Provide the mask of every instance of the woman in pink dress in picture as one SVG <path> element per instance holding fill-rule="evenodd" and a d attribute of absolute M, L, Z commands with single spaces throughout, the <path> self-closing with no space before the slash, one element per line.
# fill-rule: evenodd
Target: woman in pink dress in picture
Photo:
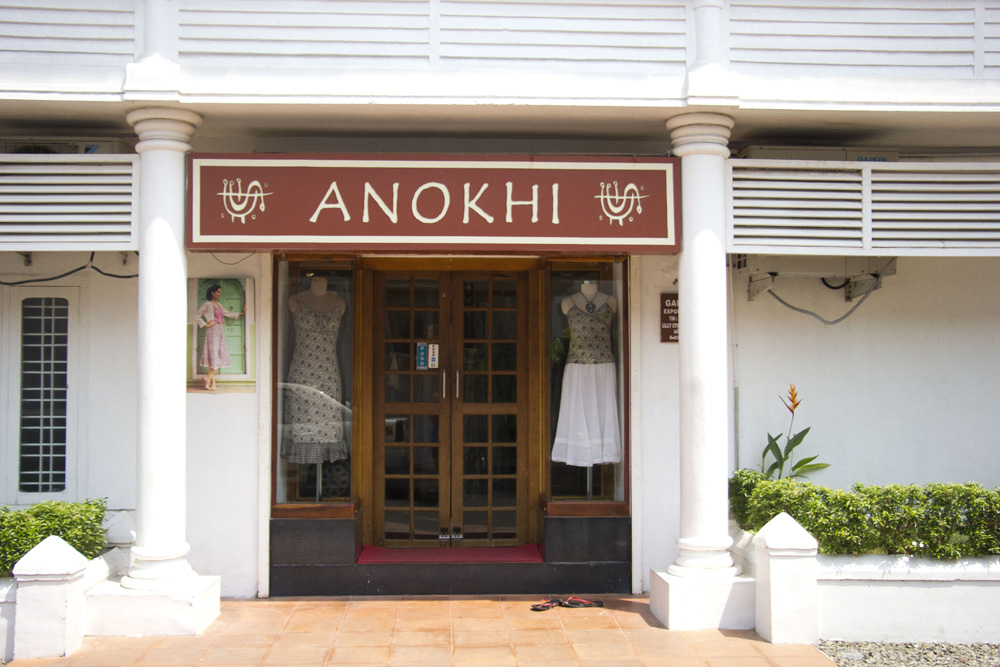
<path fill-rule="evenodd" d="M 203 378 L 204 388 L 208 390 L 216 390 L 215 375 L 220 368 L 230 367 L 231 363 L 226 341 L 223 323 L 225 317 L 236 319 L 246 313 L 246 305 L 240 313 L 228 312 L 219 302 L 222 287 L 216 283 L 208 287 L 206 294 L 207 301 L 197 311 L 195 321 L 198 326 L 207 329 L 205 341 L 200 361 L 201 366 L 206 367 L 210 370 Z"/>

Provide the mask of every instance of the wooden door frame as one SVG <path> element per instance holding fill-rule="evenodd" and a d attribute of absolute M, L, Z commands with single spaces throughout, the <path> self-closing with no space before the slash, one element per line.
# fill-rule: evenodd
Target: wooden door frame
<path fill-rule="evenodd" d="M 542 354 L 546 347 L 546 330 L 541 324 L 543 313 L 542 278 L 547 262 L 545 258 L 436 257 L 365 257 L 360 260 L 360 290 L 361 302 L 357 314 L 358 331 L 374 331 L 374 275 L 376 271 L 497 272 L 526 272 L 527 289 L 528 339 L 527 383 L 528 391 L 528 426 L 526 492 L 526 542 L 536 542 L 539 536 L 538 500 L 542 494 L 545 459 L 542 451 L 547 445 L 542 415 L 547 356 Z M 355 368 L 355 385 L 357 393 L 355 445 L 356 455 L 354 470 L 360 506 L 370 510 L 360 512 L 363 544 L 374 544 L 374 510 L 375 492 L 373 403 L 374 397 L 374 345 L 372 336 L 360 336 L 359 358 Z"/>

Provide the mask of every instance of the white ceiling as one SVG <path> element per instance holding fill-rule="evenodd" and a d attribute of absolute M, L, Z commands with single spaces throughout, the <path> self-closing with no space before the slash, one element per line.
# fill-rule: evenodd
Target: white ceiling
<path fill-rule="evenodd" d="M 939 151 L 1000 153 L 1000 124 L 997 113 L 979 112 L 830 111 L 711 109 L 503 105 L 462 105 L 440 106 L 371 104 L 360 105 L 270 105 L 185 105 L 205 118 L 196 138 L 218 145 L 235 136 L 251 139 L 268 139 L 278 151 L 283 143 L 295 144 L 302 139 L 370 138 L 379 140 L 446 139 L 452 144 L 484 142 L 529 143 L 535 141 L 594 144 L 669 144 L 664 124 L 667 117 L 688 111 L 718 110 L 736 118 L 731 144 L 736 150 L 749 145 L 800 145 L 876 147 L 895 148 L 903 152 Z M 5 101 L 0 106 L 0 134 L 10 136 L 38 136 L 135 137 L 124 118 L 131 106 L 117 102 L 79 102 Z"/>

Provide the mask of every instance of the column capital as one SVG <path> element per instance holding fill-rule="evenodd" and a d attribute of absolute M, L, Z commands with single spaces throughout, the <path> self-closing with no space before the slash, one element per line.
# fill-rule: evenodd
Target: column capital
<path fill-rule="evenodd" d="M 714 155 L 726 158 L 730 155 L 728 144 L 734 121 L 731 117 L 721 114 L 697 112 L 674 116 L 666 121 L 666 128 L 670 133 L 674 155 L 681 157 L 696 154 Z"/>
<path fill-rule="evenodd" d="M 195 131 L 201 124 L 202 116 L 188 110 L 166 107 L 143 107 L 126 113 L 126 121 L 134 127 L 140 140 L 136 147 L 137 152 L 141 153 L 145 150 L 155 149 L 172 150 L 183 152 L 190 150 L 189 142 Z"/>

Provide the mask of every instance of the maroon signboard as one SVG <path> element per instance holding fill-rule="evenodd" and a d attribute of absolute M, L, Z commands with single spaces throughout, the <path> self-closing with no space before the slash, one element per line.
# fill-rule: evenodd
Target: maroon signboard
<path fill-rule="evenodd" d="M 661 343 L 674 343 L 679 341 L 679 322 L 678 293 L 660 293 L 660 311 Z"/>
<path fill-rule="evenodd" d="M 527 252 L 566 251 L 600 253 L 675 253 L 679 251 L 680 215 L 679 192 L 679 161 L 673 158 L 512 156 L 430 156 L 222 155 L 194 154 L 190 156 L 188 249 L 197 250 L 315 250 L 369 252 L 424 249 L 439 252 Z"/>

